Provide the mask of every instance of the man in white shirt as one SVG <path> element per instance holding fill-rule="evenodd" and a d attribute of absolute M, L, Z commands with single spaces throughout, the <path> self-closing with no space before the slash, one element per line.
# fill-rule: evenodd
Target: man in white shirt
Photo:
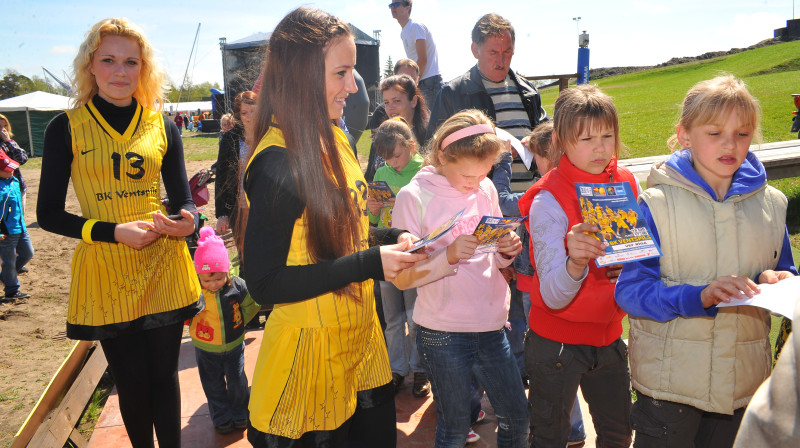
<path fill-rule="evenodd" d="M 402 26 L 401 37 L 407 57 L 413 60 L 418 64 L 420 73 L 418 85 L 425 99 L 428 109 L 432 108 L 435 98 L 442 86 L 442 78 L 438 64 L 438 57 L 434 40 L 428 28 L 423 24 L 415 22 L 410 18 L 410 12 L 412 8 L 412 0 L 400 0 L 389 4 L 392 16 Z"/>

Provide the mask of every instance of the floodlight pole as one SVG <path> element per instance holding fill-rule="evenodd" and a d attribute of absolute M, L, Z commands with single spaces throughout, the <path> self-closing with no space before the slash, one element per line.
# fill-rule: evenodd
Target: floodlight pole
<path fill-rule="evenodd" d="M 576 22 L 576 33 L 579 34 L 580 34 L 579 21 L 580 23 L 581 17 L 579 16 L 577 17 L 573 17 L 572 20 Z"/>

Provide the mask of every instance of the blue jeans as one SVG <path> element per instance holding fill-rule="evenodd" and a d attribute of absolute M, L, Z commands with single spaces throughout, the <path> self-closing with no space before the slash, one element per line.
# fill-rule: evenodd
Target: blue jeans
<path fill-rule="evenodd" d="M 231 421 L 249 420 L 248 405 L 250 392 L 246 375 L 244 371 L 244 341 L 240 346 L 228 352 L 222 353 L 208 352 L 195 347 L 196 359 L 201 383 L 208 402 L 210 413 L 214 426 L 217 427 Z"/>
<path fill-rule="evenodd" d="M 2 272 L 0 274 L 0 278 L 4 285 L 5 296 L 12 296 L 18 292 L 20 286 L 17 274 L 20 269 L 32 258 L 34 251 L 28 232 L 26 232 L 6 236 L 0 243 L 0 256 Z"/>
<path fill-rule="evenodd" d="M 524 340 L 526 332 L 528 328 L 528 316 L 531 308 L 530 293 L 518 290 L 516 286 L 516 282 L 512 282 L 509 286 L 511 294 L 508 320 L 511 327 L 507 332 L 507 337 L 519 371 L 527 376 L 524 361 Z"/>
<path fill-rule="evenodd" d="M 579 399 L 577 393 L 570 416 L 570 431 L 568 439 L 568 442 L 577 442 L 585 440 L 586 436 Z"/>
<path fill-rule="evenodd" d="M 528 446 L 529 417 L 524 389 L 520 379 L 520 374 L 512 355 L 503 329 L 487 332 L 464 333 L 438 331 L 418 326 L 417 333 L 417 346 L 430 382 L 437 407 L 436 448 L 464 447 L 470 426 L 470 402 L 472 374 L 484 388 L 494 408 L 498 423 L 497 448 L 522 448 Z"/>
<path fill-rule="evenodd" d="M 419 354 L 416 347 L 416 332 L 417 326 L 412 319 L 417 293 L 416 288 L 402 291 L 389 282 L 380 281 L 380 294 L 386 326 L 384 333 L 392 372 L 405 376 L 412 372 L 423 372 L 424 370 L 420 362 Z M 406 335 L 406 322 L 408 326 L 408 335 Z"/>
<path fill-rule="evenodd" d="M 435 75 L 419 81 L 418 86 L 425 100 L 428 109 L 432 110 L 437 96 L 443 85 L 443 80 L 441 75 Z"/>

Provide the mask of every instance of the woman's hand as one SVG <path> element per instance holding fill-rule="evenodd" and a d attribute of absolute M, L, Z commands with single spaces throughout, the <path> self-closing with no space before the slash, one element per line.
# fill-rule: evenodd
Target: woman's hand
<path fill-rule="evenodd" d="M 469 259 L 474 253 L 479 243 L 479 239 L 475 236 L 471 234 L 465 234 L 457 237 L 455 241 L 448 246 L 446 250 L 446 254 L 449 264 L 453 265 L 464 259 Z"/>
<path fill-rule="evenodd" d="M 522 244 L 520 239 L 518 235 L 512 231 L 508 231 L 498 242 L 498 251 L 507 258 L 513 258 L 522 251 Z"/>
<path fill-rule="evenodd" d="M 0 130 L 0 139 L 4 142 L 6 142 L 10 140 L 10 136 L 7 130 L 8 129 L 3 128 L 1 129 Z"/>
<path fill-rule="evenodd" d="M 217 219 L 215 230 L 216 230 L 217 234 L 222 235 L 226 234 L 229 230 L 229 218 L 226 216 L 222 216 Z"/>
<path fill-rule="evenodd" d="M 379 214 L 380 210 L 382 207 L 382 203 L 377 201 L 372 197 L 370 195 L 367 199 L 367 206 L 369 210 L 372 215 L 376 216 Z"/>
<path fill-rule="evenodd" d="M 723 302 L 727 303 L 731 301 L 731 298 L 751 298 L 755 294 L 760 292 L 760 288 L 750 278 L 731 275 L 718 278 L 701 291 L 701 301 L 704 308 L 708 308 Z"/>
<path fill-rule="evenodd" d="M 586 223 L 580 223 L 572 227 L 566 236 L 567 242 L 568 257 L 567 264 L 567 271 L 572 278 L 578 280 L 583 274 L 583 272 L 590 261 L 605 254 L 604 247 L 604 243 L 587 233 L 599 232 L 599 228 L 595 225 Z"/>
<path fill-rule="evenodd" d="M 414 243 L 420 239 L 412 234 L 408 232 L 403 232 L 398 236 L 397 241 L 398 244 L 406 244 L 409 249 Z"/>
<path fill-rule="evenodd" d="M 160 211 L 153 212 L 153 230 L 160 234 L 179 237 L 185 237 L 195 232 L 194 214 L 186 210 L 180 209 L 182 219 L 176 220 L 172 220 L 163 215 Z"/>
<path fill-rule="evenodd" d="M 428 258 L 428 254 L 424 253 L 405 253 L 403 251 L 411 247 L 412 243 L 409 240 L 393 245 L 380 246 L 380 251 L 385 281 L 393 281 L 401 271 L 411 267 L 418 262 Z"/>
<path fill-rule="evenodd" d="M 134 249 L 139 250 L 145 247 L 153 242 L 162 235 L 154 231 L 152 223 L 145 221 L 134 221 L 132 222 L 123 223 L 115 225 L 114 236 L 116 241 Z"/>

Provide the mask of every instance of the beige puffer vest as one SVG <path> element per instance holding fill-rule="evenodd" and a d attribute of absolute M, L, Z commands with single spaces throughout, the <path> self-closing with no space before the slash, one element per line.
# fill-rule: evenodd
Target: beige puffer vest
<path fill-rule="evenodd" d="M 633 387 L 652 398 L 691 405 L 704 411 L 732 414 L 734 410 L 746 406 L 759 385 L 769 376 L 771 368 L 771 351 L 769 343 L 770 319 L 767 310 L 750 306 L 720 308 L 716 317 L 676 318 L 665 323 L 631 316 L 629 349 Z M 667 286 L 683 284 L 707 285 L 720 276 L 733 275 L 754 278 L 763 271 L 776 267 L 784 236 L 787 199 L 779 191 L 766 185 L 746 195 L 732 196 L 721 202 L 715 201 L 701 188 L 688 181 L 674 169 L 663 164 L 653 168 L 648 181 L 649 187 L 641 196 L 650 209 L 660 236 L 663 256 L 660 260 L 661 278 Z"/>

